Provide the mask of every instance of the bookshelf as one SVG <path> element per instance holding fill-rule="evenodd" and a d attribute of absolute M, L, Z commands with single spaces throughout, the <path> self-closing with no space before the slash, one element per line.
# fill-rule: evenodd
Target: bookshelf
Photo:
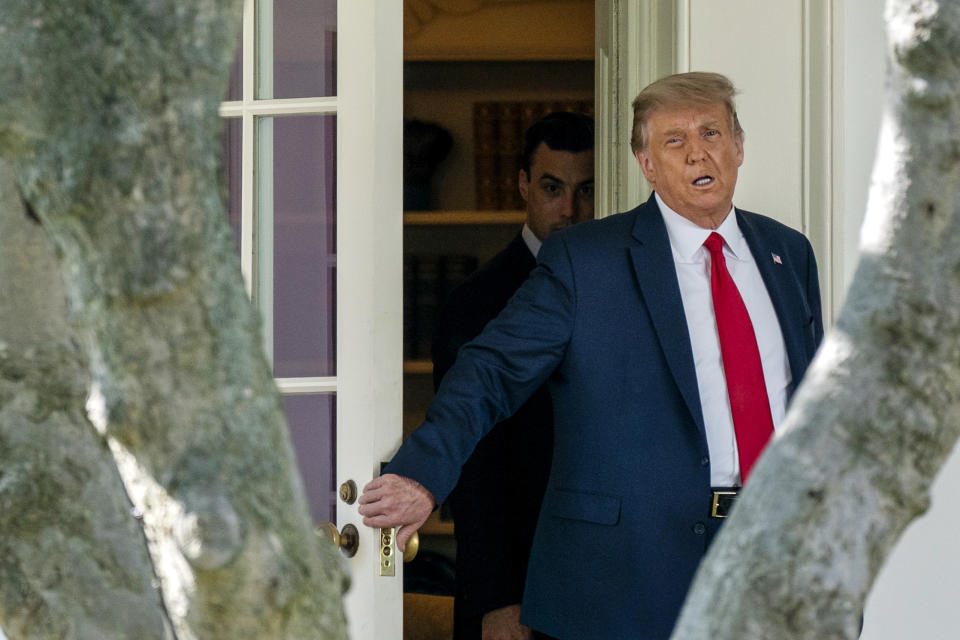
<path fill-rule="evenodd" d="M 433 371 L 433 365 L 431 360 L 421 359 L 416 360 L 404 360 L 403 370 L 404 374 L 415 375 L 432 375 Z"/>
<path fill-rule="evenodd" d="M 404 212 L 404 225 L 414 226 L 437 225 L 522 225 L 525 218 L 525 212 L 520 210 L 450 210 L 446 211 L 410 211 Z"/>

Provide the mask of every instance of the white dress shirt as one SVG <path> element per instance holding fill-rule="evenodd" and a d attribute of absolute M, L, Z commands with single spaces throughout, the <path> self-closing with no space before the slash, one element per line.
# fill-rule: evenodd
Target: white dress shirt
<path fill-rule="evenodd" d="M 537 237 L 529 226 L 524 222 L 521 235 L 526 245 L 536 259 L 543 242 Z"/>
<path fill-rule="evenodd" d="M 672 210 L 656 194 L 656 199 L 666 225 L 678 277 L 682 300 L 691 343 L 711 465 L 711 484 L 716 487 L 740 486 L 740 473 L 735 436 L 712 300 L 709 251 L 702 245 L 713 230 L 700 227 Z M 751 319 L 759 348 L 774 428 L 780 426 L 786 412 L 787 390 L 792 378 L 783 338 L 774 308 L 753 256 L 737 223 L 733 208 L 716 231 L 725 239 L 723 251 L 727 268 L 738 289 Z"/>

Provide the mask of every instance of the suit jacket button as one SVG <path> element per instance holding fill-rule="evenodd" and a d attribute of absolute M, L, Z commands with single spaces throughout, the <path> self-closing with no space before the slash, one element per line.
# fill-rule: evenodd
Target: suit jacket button
<path fill-rule="evenodd" d="M 708 466 L 710 461 L 708 456 L 703 456 L 705 457 L 702 457 L 700 462 L 701 466 Z"/>
<path fill-rule="evenodd" d="M 693 532 L 698 535 L 703 535 L 706 529 L 705 525 L 701 522 L 696 522 L 693 527 Z"/>

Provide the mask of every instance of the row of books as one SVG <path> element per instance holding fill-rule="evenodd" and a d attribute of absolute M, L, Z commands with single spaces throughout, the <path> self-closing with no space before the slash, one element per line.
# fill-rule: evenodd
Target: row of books
<path fill-rule="evenodd" d="M 524 208 L 524 203 L 518 191 L 517 180 L 522 158 L 524 133 L 534 122 L 551 112 L 566 111 L 593 115 L 594 109 L 593 102 L 584 100 L 555 100 L 551 101 L 487 101 L 474 103 L 473 122 L 476 199 L 476 207 L 480 210 L 518 210 Z"/>
<path fill-rule="evenodd" d="M 408 360 L 430 359 L 432 338 L 436 329 L 439 310 L 451 291 L 478 267 L 478 260 L 475 256 L 459 254 L 433 255 L 413 255 L 404 256 L 403 272 L 404 288 L 403 302 L 404 330 L 404 358 Z"/>

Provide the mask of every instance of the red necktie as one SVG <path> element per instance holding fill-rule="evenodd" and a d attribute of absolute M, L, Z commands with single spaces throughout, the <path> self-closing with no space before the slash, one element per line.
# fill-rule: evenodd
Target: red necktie
<path fill-rule="evenodd" d="M 723 237 L 713 232 L 704 244 L 711 254 L 711 287 L 722 358 L 736 437 L 742 482 L 745 484 L 750 471 L 773 433 L 773 425 L 759 351 L 750 317 L 735 284 L 726 267 L 725 259 L 722 252 Z"/>

